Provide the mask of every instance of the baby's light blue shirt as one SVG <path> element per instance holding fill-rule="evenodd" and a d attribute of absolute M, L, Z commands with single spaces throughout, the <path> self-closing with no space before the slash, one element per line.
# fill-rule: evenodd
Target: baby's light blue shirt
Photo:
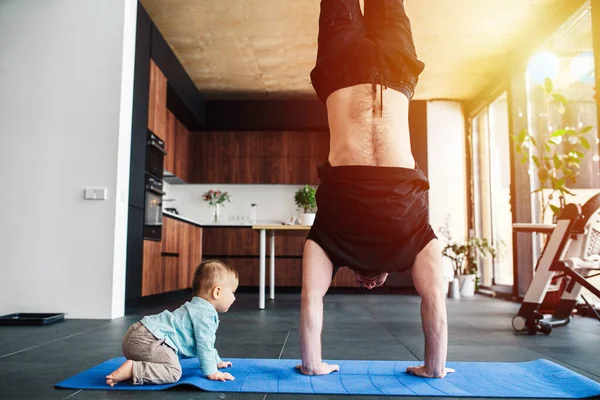
<path fill-rule="evenodd" d="M 219 322 L 218 314 L 213 305 L 204 299 L 196 296 L 172 312 L 166 310 L 158 314 L 144 317 L 141 322 L 151 333 L 159 339 L 165 339 L 165 343 L 177 351 L 179 358 L 187 358 L 198 357 L 203 375 L 210 375 L 218 371 L 217 365 L 221 360 L 214 346 Z"/>

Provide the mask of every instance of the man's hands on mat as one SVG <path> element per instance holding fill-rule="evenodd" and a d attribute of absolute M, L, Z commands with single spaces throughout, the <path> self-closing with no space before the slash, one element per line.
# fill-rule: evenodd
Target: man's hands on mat
<path fill-rule="evenodd" d="M 419 365 L 421 366 L 417 366 L 407 367 L 407 368 L 406 372 L 411 373 L 415 375 L 420 377 L 431 378 L 444 378 L 448 373 L 452 373 L 456 371 L 455 370 L 451 368 L 444 368 L 443 372 L 438 376 L 435 375 L 429 371 L 427 369 L 425 365 Z"/>
<path fill-rule="evenodd" d="M 235 379 L 231 374 L 218 371 L 206 377 L 210 380 L 220 381 L 224 382 L 228 380 L 233 380 Z"/>
<path fill-rule="evenodd" d="M 217 368 L 220 369 L 221 369 L 233 366 L 232 365 L 232 363 L 228 361 L 221 361 L 217 364 Z"/>
<path fill-rule="evenodd" d="M 303 374 L 308 375 L 326 375 L 339 370 L 339 366 L 334 364 L 330 365 L 323 362 L 320 366 L 316 366 L 311 368 L 306 367 L 302 365 L 297 365 L 296 368 L 300 370 Z"/>

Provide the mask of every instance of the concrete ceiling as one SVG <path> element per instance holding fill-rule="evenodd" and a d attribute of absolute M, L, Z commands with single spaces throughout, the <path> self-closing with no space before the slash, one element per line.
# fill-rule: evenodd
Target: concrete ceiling
<path fill-rule="evenodd" d="M 308 76 L 315 63 L 319 6 L 320 0 L 140 0 L 200 91 L 208 98 L 273 98 L 289 96 L 304 97 L 315 96 Z M 546 17 L 576 0 L 405 0 L 405 6 L 411 21 L 418 56 L 427 66 L 421 77 L 414 99 L 472 99 L 507 66 L 515 49 L 529 40 L 525 33 L 531 31 L 531 27 L 543 22 Z"/>

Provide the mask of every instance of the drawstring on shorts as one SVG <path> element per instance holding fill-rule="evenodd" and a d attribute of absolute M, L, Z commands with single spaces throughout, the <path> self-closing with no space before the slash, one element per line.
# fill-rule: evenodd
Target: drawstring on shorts
<path fill-rule="evenodd" d="M 387 89 L 387 85 L 384 81 L 383 77 L 378 71 L 374 71 L 371 76 L 373 92 L 373 101 L 375 104 L 377 92 L 377 87 L 378 83 L 381 87 L 380 98 L 380 106 L 381 104 L 380 113 L 380 117 L 382 117 L 383 113 L 383 89 Z M 374 112 L 374 107 L 373 109 L 373 114 Z"/>

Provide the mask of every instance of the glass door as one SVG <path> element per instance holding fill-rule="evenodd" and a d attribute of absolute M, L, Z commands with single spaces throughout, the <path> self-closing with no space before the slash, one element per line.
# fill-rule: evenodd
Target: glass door
<path fill-rule="evenodd" d="M 487 239 L 497 250 L 498 255 L 495 259 L 487 258 L 482 265 L 481 272 L 481 285 L 496 291 L 511 293 L 514 281 L 514 276 L 512 250 L 512 217 L 510 205 L 510 150 L 507 95 L 504 93 L 473 119 L 471 140 L 473 216 L 473 234 L 479 237 Z"/>

